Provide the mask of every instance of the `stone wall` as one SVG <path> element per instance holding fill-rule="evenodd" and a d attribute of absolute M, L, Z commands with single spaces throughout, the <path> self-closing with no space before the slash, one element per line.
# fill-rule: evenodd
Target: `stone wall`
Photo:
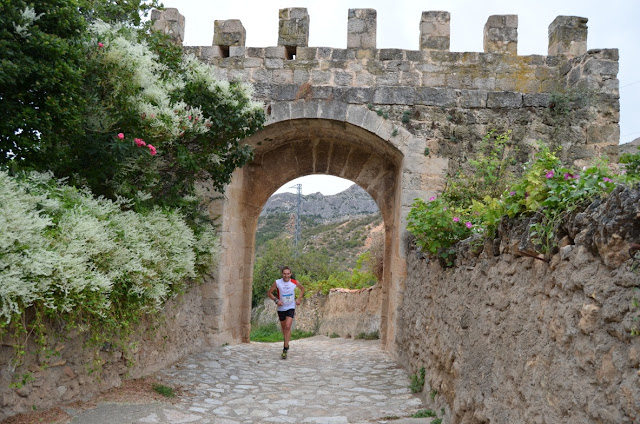
<path fill-rule="evenodd" d="M 125 358 L 122 352 L 107 344 L 97 353 L 102 365 L 96 368 L 93 350 L 82 348 L 86 338 L 72 331 L 61 338 L 52 341 L 50 348 L 59 354 L 48 357 L 44 353 L 36 354 L 36 345 L 30 343 L 22 365 L 16 367 L 13 362 L 15 341 L 9 336 L 0 341 L 0 421 L 7 417 L 23 412 L 46 409 L 60 404 L 77 400 L 85 400 L 110 388 L 120 386 L 123 379 L 134 378 L 150 374 L 203 347 L 205 343 L 203 336 L 203 320 L 201 287 L 195 286 L 186 293 L 167 302 L 163 312 L 154 321 L 144 320 L 134 334 L 130 352 Z M 11 387 L 11 383 L 20 383 L 26 374 L 25 384 Z"/>
<path fill-rule="evenodd" d="M 407 364 L 414 373 L 424 366 L 427 372 L 424 392 L 435 394 L 432 409 L 446 408 L 449 423 L 635 423 L 640 422 L 640 316 L 640 254 L 631 244 L 640 242 L 640 188 L 623 190 L 620 186 L 605 201 L 598 201 L 566 222 L 561 230 L 565 235 L 557 252 L 547 262 L 520 254 L 523 225 L 503 225 L 498 239 L 484 248 L 469 244 L 462 246 L 454 267 L 446 268 L 415 250 L 408 257 L 408 275 L 397 332 L 399 359 Z"/>
<path fill-rule="evenodd" d="M 293 328 L 328 336 L 335 335 L 346 338 L 355 337 L 363 333 L 372 334 L 380 331 L 381 297 L 382 289 L 380 285 L 359 290 L 333 289 L 326 295 L 318 293 L 304 300 L 302 304 L 296 309 L 296 315 Z M 252 324 L 278 323 L 274 301 L 266 300 L 263 307 L 255 308 L 252 314 Z"/>

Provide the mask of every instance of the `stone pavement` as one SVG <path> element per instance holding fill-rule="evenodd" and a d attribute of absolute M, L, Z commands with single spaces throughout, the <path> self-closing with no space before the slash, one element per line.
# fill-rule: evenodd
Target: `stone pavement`
<path fill-rule="evenodd" d="M 281 343 L 253 343 L 221 347 L 191 356 L 156 375 L 163 384 L 174 387 L 181 386 L 183 392 L 177 403 L 120 404 L 102 403 L 95 409 L 79 412 L 69 411 L 75 424 L 165 423 L 226 424 L 267 423 L 353 424 L 360 423 L 429 423 L 430 419 L 407 418 L 424 407 L 421 398 L 409 391 L 409 376 L 379 346 L 379 341 L 356 340 L 316 336 L 312 338 L 292 341 L 288 360 L 280 359 Z"/>

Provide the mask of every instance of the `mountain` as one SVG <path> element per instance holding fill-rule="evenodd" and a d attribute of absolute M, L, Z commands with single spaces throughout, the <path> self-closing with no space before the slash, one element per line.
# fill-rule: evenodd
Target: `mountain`
<path fill-rule="evenodd" d="M 384 225 L 377 205 L 365 190 L 355 184 L 341 193 L 326 196 L 320 193 L 301 196 L 300 215 L 300 236 L 299 245 L 303 252 L 314 251 L 329 256 L 333 264 L 340 270 L 352 269 L 359 255 L 371 247 L 372 243 L 382 236 Z M 295 219 L 297 207 L 297 194 L 281 193 L 272 196 L 265 205 L 259 217 L 256 235 L 256 256 L 260 256 L 267 241 L 278 238 L 291 240 L 295 232 Z"/>
<path fill-rule="evenodd" d="M 338 194 L 326 196 L 318 192 L 313 194 L 301 196 L 300 212 L 301 216 L 313 216 L 326 223 L 329 222 L 362 216 L 378 214 L 379 210 L 375 202 L 364 189 L 355 184 Z M 297 194 L 291 193 L 279 193 L 269 198 L 262 211 L 260 217 L 281 213 L 290 214 L 296 212 L 297 202 Z"/>

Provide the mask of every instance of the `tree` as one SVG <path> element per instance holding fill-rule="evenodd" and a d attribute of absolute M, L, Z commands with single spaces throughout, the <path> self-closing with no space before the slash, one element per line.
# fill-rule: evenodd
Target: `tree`
<path fill-rule="evenodd" d="M 0 0 L 2 5 L 0 47 L 8 52 L 0 70 L 0 93 L 3 103 L 0 113 L 0 162 L 13 168 L 53 171 L 57 177 L 66 177 L 73 185 L 90 187 L 95 194 L 111 198 L 126 197 L 139 207 L 158 205 L 186 208 L 192 212 L 199 202 L 194 198 L 196 181 L 207 179 L 221 192 L 230 180 L 232 172 L 252 158 L 252 150 L 240 141 L 262 127 L 264 120 L 262 106 L 251 100 L 251 88 L 245 84 L 214 80 L 211 68 L 191 56 L 184 56 L 181 47 L 171 44 L 167 37 L 136 26 L 140 24 L 140 16 L 156 5 L 156 1 L 134 1 L 44 0 L 34 8 L 21 1 Z"/>

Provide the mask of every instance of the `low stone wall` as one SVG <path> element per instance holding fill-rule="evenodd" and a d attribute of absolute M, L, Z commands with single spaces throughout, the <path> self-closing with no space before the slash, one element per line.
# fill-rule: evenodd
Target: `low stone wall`
<path fill-rule="evenodd" d="M 545 261 L 521 255 L 523 227 L 503 225 L 498 239 L 482 248 L 463 245 L 454 267 L 446 268 L 415 250 L 408 256 L 408 274 L 397 332 L 397 350 L 399 358 L 415 374 L 423 365 L 427 371 L 424 392 L 433 395 L 433 409 L 446 408 L 447 423 L 640 423 L 640 339 L 638 335 L 640 311 L 640 254 L 630 243 L 640 243 L 640 188 L 633 190 L 618 188 L 605 201 L 597 201 L 585 211 L 569 219 L 561 230 L 567 232 L 559 251 Z"/>
<path fill-rule="evenodd" d="M 382 286 L 376 284 L 375 286 L 359 290 L 333 289 L 326 295 L 318 293 L 304 300 L 302 304 L 296 309 L 296 317 L 294 321 L 294 328 L 329 336 L 336 334 L 345 338 L 355 337 L 363 333 L 371 334 L 380 331 L 380 315 Z M 278 323 L 275 304 L 268 299 L 262 307 L 254 309 L 252 313 L 252 324 L 264 324 L 272 322 Z"/>
<path fill-rule="evenodd" d="M 70 401 L 85 400 L 110 388 L 120 386 L 124 378 L 137 378 L 152 373 L 203 347 L 205 342 L 202 336 L 203 318 L 201 288 L 195 285 L 186 293 L 167 302 L 163 312 L 153 321 L 145 320 L 136 331 L 132 341 L 134 347 L 126 360 L 121 352 L 105 345 L 98 354 L 103 366 L 96 371 L 89 371 L 93 366 L 93 351 L 83 348 L 85 337 L 72 332 L 50 346 L 59 354 L 48 358 L 43 354 L 37 355 L 34 344 L 30 343 L 22 365 L 13 367 L 14 348 L 15 341 L 8 337 L 0 341 L 0 421 L 18 413 L 49 408 Z"/>

